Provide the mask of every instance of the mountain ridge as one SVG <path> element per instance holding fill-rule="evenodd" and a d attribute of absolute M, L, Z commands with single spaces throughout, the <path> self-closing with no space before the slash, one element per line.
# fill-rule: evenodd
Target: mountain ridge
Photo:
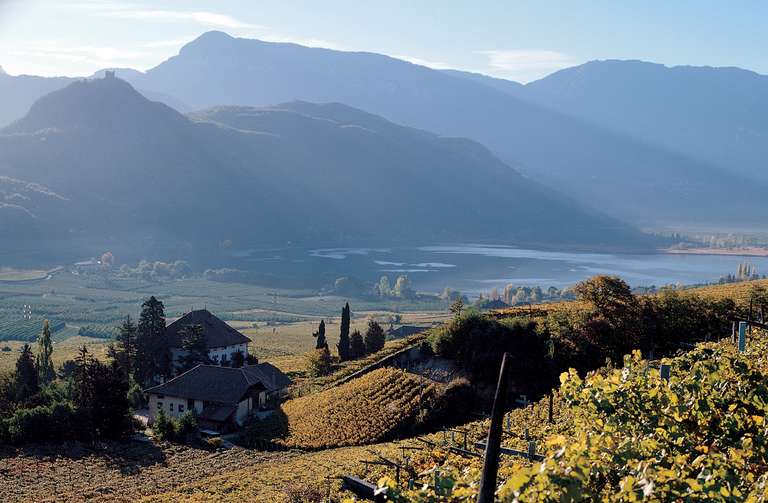
<path fill-rule="evenodd" d="M 115 77 L 74 83 L 39 100 L 25 117 L 0 132 L 0 174 L 42 184 L 70 199 L 78 217 L 61 225 L 76 235 L 102 240 L 127 235 L 134 239 L 143 235 L 150 242 L 159 237 L 181 244 L 181 249 L 199 248 L 214 252 L 224 240 L 246 246 L 256 243 L 339 243 L 354 239 L 389 239 L 394 242 L 469 239 L 494 239 L 510 241 L 648 246 L 650 239 L 620 222 L 588 209 L 520 175 L 481 145 L 466 139 L 449 138 L 403 126 L 341 104 L 317 105 L 305 102 L 289 103 L 269 108 L 221 107 L 185 116 L 165 105 L 147 100 L 129 84 Z M 504 204 L 504 211 L 495 211 L 488 201 Z"/>

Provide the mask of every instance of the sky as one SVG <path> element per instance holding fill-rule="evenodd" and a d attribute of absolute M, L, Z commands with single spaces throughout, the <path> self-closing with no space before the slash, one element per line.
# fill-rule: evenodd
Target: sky
<path fill-rule="evenodd" d="M 435 0 L 325 0 L 321 1 L 279 0 L 156 0 L 150 1 L 112 0 L 0 0 L 0 65 L 9 74 L 86 76 L 106 67 L 128 67 L 144 71 L 175 55 L 183 45 L 206 31 L 219 30 L 235 36 L 342 50 L 378 52 L 435 68 L 456 68 L 523 82 L 535 80 L 563 68 L 598 59 L 637 59 L 671 65 L 736 66 L 768 75 L 768 2 L 760 0 L 739 2 L 700 0 L 593 1 Z"/>

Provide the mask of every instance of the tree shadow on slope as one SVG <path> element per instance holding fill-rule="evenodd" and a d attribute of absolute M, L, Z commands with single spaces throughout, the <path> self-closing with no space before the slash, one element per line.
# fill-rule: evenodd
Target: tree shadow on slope
<path fill-rule="evenodd" d="M 281 407 L 277 407 L 268 416 L 261 418 L 254 416 L 244 425 L 236 441 L 240 446 L 262 450 L 284 450 L 283 446 L 276 442 L 284 438 L 288 435 L 288 418 Z"/>
<path fill-rule="evenodd" d="M 58 444 L 34 444 L 17 447 L 0 447 L 0 459 L 19 457 L 31 458 L 40 461 L 54 462 L 63 458 L 72 461 L 82 461 L 90 458 L 103 461 L 108 468 L 116 470 L 125 475 L 135 474 L 143 468 L 166 462 L 166 456 L 162 449 L 151 442 L 130 441 L 116 442 L 100 442 L 93 444 L 89 444 L 77 442 Z"/>

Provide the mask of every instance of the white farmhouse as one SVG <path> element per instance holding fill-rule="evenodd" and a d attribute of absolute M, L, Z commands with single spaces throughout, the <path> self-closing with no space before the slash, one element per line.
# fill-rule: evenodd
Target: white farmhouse
<path fill-rule="evenodd" d="M 188 411 L 195 413 L 202 428 L 223 432 L 235 429 L 243 424 L 248 417 L 260 411 L 269 411 L 277 407 L 282 399 L 287 396 L 291 380 L 277 368 L 267 362 L 238 368 L 224 367 L 213 365 L 200 365 L 160 385 L 145 390 L 149 400 L 149 420 L 152 424 L 161 410 L 168 416 L 178 417 Z"/>

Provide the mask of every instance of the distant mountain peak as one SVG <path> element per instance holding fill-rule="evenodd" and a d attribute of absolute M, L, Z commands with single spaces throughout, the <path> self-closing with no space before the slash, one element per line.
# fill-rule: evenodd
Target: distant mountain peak
<path fill-rule="evenodd" d="M 150 121 L 157 125 L 170 121 L 187 120 L 169 106 L 150 101 L 132 87 L 128 82 L 116 77 L 113 71 L 106 71 L 104 79 L 78 80 L 63 88 L 46 95 L 35 102 L 26 116 L 7 127 L 3 132 L 16 133 L 30 133 L 46 129 L 55 129 L 84 128 L 98 130 L 114 130 L 131 123 L 142 123 Z"/>
<path fill-rule="evenodd" d="M 232 42 L 236 40 L 233 36 L 221 31 L 213 30 L 204 33 L 181 48 L 180 54 L 188 53 L 192 51 L 203 49 L 204 50 L 219 50 L 227 47 Z"/>

